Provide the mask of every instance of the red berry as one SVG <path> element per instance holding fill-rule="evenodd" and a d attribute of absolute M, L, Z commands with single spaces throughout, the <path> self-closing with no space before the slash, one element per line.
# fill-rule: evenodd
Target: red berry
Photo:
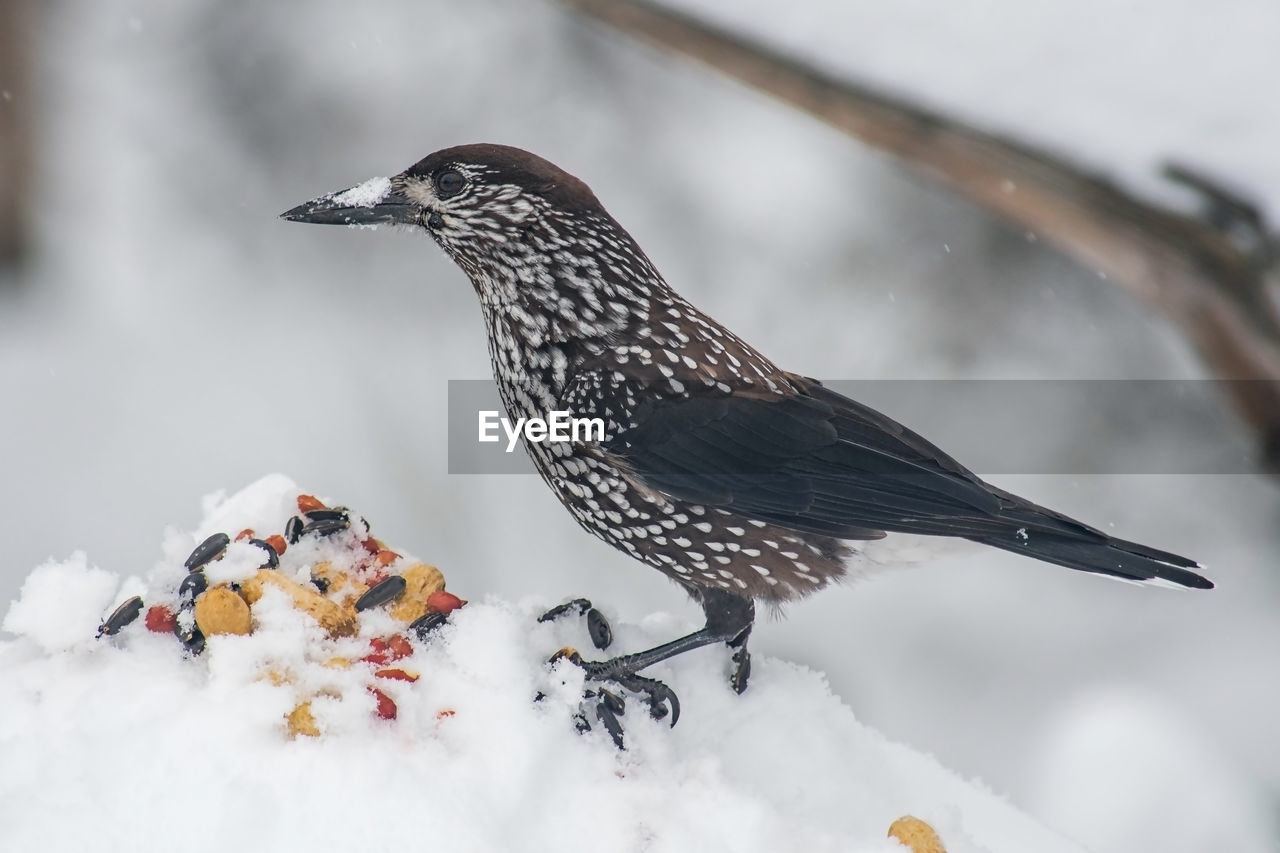
<path fill-rule="evenodd" d="M 389 720 L 395 719 L 397 715 L 397 708 L 393 700 L 380 690 L 371 686 L 367 688 L 371 694 L 375 697 L 376 703 L 376 713 L 379 718 Z"/>
<path fill-rule="evenodd" d="M 159 633 L 174 633 L 176 622 L 175 614 L 166 607 L 159 605 L 154 605 L 148 609 L 145 618 L 145 625 L 151 631 Z"/>
<path fill-rule="evenodd" d="M 429 595 L 427 599 L 427 605 L 429 610 L 447 614 L 463 606 L 466 602 L 450 592 L 444 591 L 437 591 Z"/>

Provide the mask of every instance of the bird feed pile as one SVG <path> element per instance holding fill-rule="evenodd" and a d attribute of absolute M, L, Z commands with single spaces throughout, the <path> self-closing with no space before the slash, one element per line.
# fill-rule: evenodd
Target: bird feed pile
<path fill-rule="evenodd" d="M 105 616 L 93 634 L 98 642 L 127 648 L 143 630 L 172 640 L 172 652 L 188 659 L 203 655 L 252 656 L 256 662 L 247 674 L 286 691 L 295 701 L 282 723 L 290 736 L 318 736 L 352 696 L 369 695 L 376 717 L 395 720 L 398 706 L 392 695 L 405 693 L 418 679 L 416 651 L 464 602 L 445 588 L 445 578 L 437 568 L 392 550 L 372 534 L 367 520 L 342 506 L 330 506 L 313 496 L 289 488 L 270 490 L 213 514 L 203 527 L 221 523 L 227 528 L 203 535 L 181 562 L 172 558 L 190 537 L 174 534 L 167 543 L 168 559 L 160 562 L 137 594 L 128 595 Z M 26 599 L 15 607 L 7 623 L 18 629 L 45 616 L 29 614 Z"/>

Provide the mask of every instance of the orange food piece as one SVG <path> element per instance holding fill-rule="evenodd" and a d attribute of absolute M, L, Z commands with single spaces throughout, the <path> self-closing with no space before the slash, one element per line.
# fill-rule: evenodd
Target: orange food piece
<path fill-rule="evenodd" d="M 369 686 L 367 689 L 374 697 L 376 701 L 376 708 L 375 713 L 380 719 L 392 720 L 397 718 L 397 707 L 394 701 L 388 696 L 376 687 Z"/>
<path fill-rule="evenodd" d="M 900 818 L 893 822 L 888 831 L 887 836 L 895 839 L 915 853 L 947 853 L 939 837 L 933 828 L 926 822 L 913 816 L 908 815 Z"/>
<path fill-rule="evenodd" d="M 375 559 L 377 563 L 383 566 L 388 566 L 400 559 L 400 555 L 393 551 L 385 549 L 380 549 L 375 555 Z"/>
<path fill-rule="evenodd" d="M 175 628 L 176 616 L 171 610 L 161 605 L 153 605 L 148 610 L 145 616 L 145 624 L 148 630 L 159 633 L 173 633 Z"/>
<path fill-rule="evenodd" d="M 370 640 L 370 653 L 361 659 L 363 662 L 372 663 L 380 666 L 413 655 L 413 647 L 403 635 L 397 634 L 385 639 L 375 637 Z"/>
<path fill-rule="evenodd" d="M 392 660 L 397 660 L 412 655 L 414 651 L 413 647 L 403 635 L 397 634 L 388 638 L 387 644 L 389 649 L 393 655 Z"/>
<path fill-rule="evenodd" d="M 235 536 L 234 541 L 240 541 L 254 537 L 254 531 L 250 528 L 245 528 Z"/>
<path fill-rule="evenodd" d="M 400 668 L 385 668 L 377 670 L 374 674 L 376 677 L 409 682 L 414 682 L 418 680 L 420 676 L 416 673 L 411 672 Z"/>
<path fill-rule="evenodd" d="M 320 736 L 320 732 L 311 710 L 311 703 L 307 701 L 296 706 L 286 717 L 287 728 L 291 737 L 296 737 L 300 735 L 312 737 Z"/>
<path fill-rule="evenodd" d="M 325 508 L 325 504 L 315 497 L 310 495 L 300 494 L 297 499 L 297 505 L 300 512 L 304 513 Z"/>
<path fill-rule="evenodd" d="M 370 639 L 370 646 L 371 652 L 360 660 L 364 662 L 382 665 L 391 662 L 391 658 L 388 645 L 386 641 L 380 638 L 375 638 Z"/>
<path fill-rule="evenodd" d="M 443 590 L 431 593 L 427 598 L 427 605 L 429 610 L 435 612 L 439 612 L 447 614 L 465 605 L 466 601 L 451 593 Z"/>
<path fill-rule="evenodd" d="M 273 548 L 278 555 L 283 555 L 287 548 L 287 543 L 283 536 L 275 534 L 268 537 L 264 540 Z"/>
<path fill-rule="evenodd" d="M 277 571 L 264 569 L 241 584 L 240 594 L 251 606 L 261 598 L 265 586 L 274 586 L 282 590 L 293 600 L 294 606 L 310 615 L 333 637 L 353 636 L 359 628 L 354 613 L 346 610 L 340 605 L 321 595 L 313 588 L 303 586 Z"/>
<path fill-rule="evenodd" d="M 208 590 L 197 598 L 194 609 L 195 622 L 205 636 L 210 636 L 219 634 L 248 635 L 251 629 L 251 616 L 249 606 L 243 598 L 228 587 L 215 587 Z"/>

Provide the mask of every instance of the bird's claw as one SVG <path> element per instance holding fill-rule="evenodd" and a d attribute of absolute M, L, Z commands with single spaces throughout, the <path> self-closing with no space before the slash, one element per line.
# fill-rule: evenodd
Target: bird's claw
<path fill-rule="evenodd" d="M 574 611 L 579 615 L 583 615 L 593 607 L 589 599 L 579 598 L 561 604 L 551 608 L 539 616 L 537 621 L 541 623 L 556 620 Z"/>
<path fill-rule="evenodd" d="M 613 637 L 611 627 L 605 616 L 593 606 L 590 600 L 583 598 L 578 598 L 553 607 L 538 617 L 538 623 L 553 621 L 572 613 L 586 617 L 588 631 L 593 644 L 598 650 L 605 650 L 612 643 Z"/>
<path fill-rule="evenodd" d="M 662 681 L 634 674 L 609 679 L 627 690 L 644 698 L 648 704 L 650 715 L 654 720 L 661 720 L 670 715 L 670 726 L 675 727 L 680 715 L 680 704 L 677 696 L 673 690 Z"/>
<path fill-rule="evenodd" d="M 674 691 L 662 681 L 633 673 L 616 673 L 613 668 L 599 662 L 583 661 L 576 649 L 567 647 L 555 652 L 549 662 L 565 659 L 584 669 L 588 682 L 608 682 L 622 689 L 615 691 L 603 686 L 588 687 L 583 693 L 583 706 L 574 717 L 575 726 L 580 733 L 591 731 L 592 727 L 587 707 L 591 700 L 595 700 L 594 718 L 603 726 L 619 749 L 625 749 L 622 719 L 626 705 L 623 691 L 642 697 L 647 705 L 652 719 L 659 720 L 669 717 L 672 728 L 680 718 L 680 702 Z"/>
<path fill-rule="evenodd" d="M 596 706 L 596 718 L 604 727 L 618 749 L 625 749 L 624 742 L 624 735 L 621 717 L 625 710 L 625 701 L 623 697 L 602 687 L 597 693 L 599 700 Z"/>

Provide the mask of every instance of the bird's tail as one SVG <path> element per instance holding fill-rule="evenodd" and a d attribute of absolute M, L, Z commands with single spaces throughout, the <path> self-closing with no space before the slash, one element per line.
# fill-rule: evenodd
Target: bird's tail
<path fill-rule="evenodd" d="M 1073 569 L 1106 575 L 1129 581 L 1154 583 L 1186 588 L 1213 589 L 1214 583 L 1191 569 L 1203 568 L 1200 564 L 1187 558 L 1132 542 L 1109 537 L 1097 530 L 1081 525 L 1079 530 L 1047 530 L 1032 523 L 1022 527 L 1013 527 L 1004 533 L 973 538 L 978 542 Z"/>

